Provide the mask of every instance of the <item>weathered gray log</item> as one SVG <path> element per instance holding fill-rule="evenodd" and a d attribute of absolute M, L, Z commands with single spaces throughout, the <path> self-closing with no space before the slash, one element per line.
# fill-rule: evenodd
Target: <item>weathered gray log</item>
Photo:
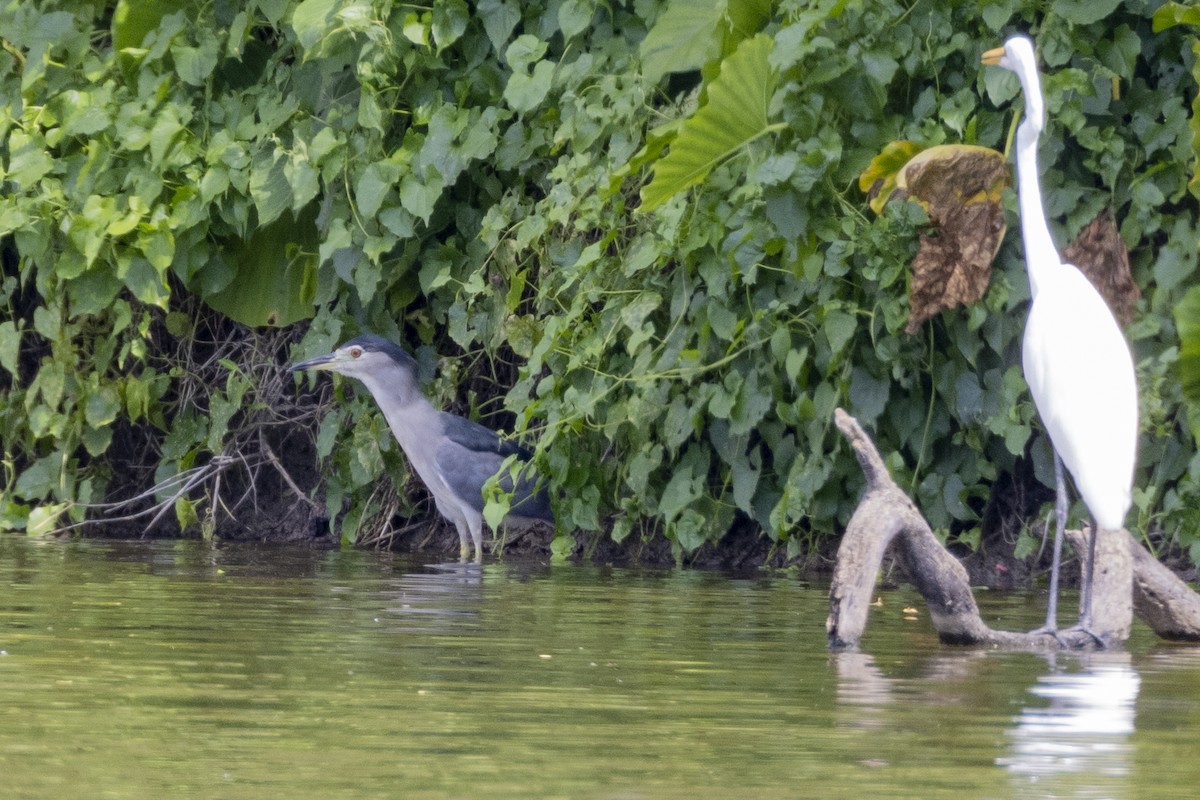
<path fill-rule="evenodd" d="M 1128 639 L 1133 617 L 1133 570 L 1131 556 L 1130 537 L 1125 530 L 1117 531 L 1102 531 L 1096 541 L 1094 557 L 1096 561 L 1092 581 L 1092 632 L 1109 647 L 1121 644 Z M 1081 577 L 1086 567 L 1086 544 L 1090 536 L 1079 532 L 1072 532 L 1078 535 L 1067 535 L 1080 559 Z"/>
<path fill-rule="evenodd" d="M 1131 535 L 1126 533 L 1132 563 L 1133 583 L 1132 589 L 1134 614 L 1163 639 L 1177 641 L 1200 641 L 1200 596 L 1184 581 L 1160 562 L 1144 545 Z M 1072 546 L 1079 553 L 1085 545 L 1086 532 L 1071 530 L 1066 533 Z"/>
<path fill-rule="evenodd" d="M 852 416 L 837 408 L 834 422 L 849 441 L 867 480 L 866 491 L 844 533 L 839 549 L 830 594 L 831 611 L 827 623 L 830 646 L 836 648 L 856 646 L 864 630 L 875 583 L 885 554 L 897 536 L 901 539 L 900 557 L 907 572 L 928 604 L 929 612 L 940 637 L 950 642 L 974 642 L 985 638 L 990 631 L 981 619 L 970 588 L 966 570 L 936 539 L 920 512 L 894 482 L 874 445 Z"/>
<path fill-rule="evenodd" d="M 898 559 L 927 605 L 933 626 L 943 642 L 1027 649 L 1082 649 L 1096 646 L 1093 636 L 1079 631 L 1061 631 L 1057 636 L 993 630 L 983 622 L 971 592 L 966 570 L 939 542 L 916 507 L 892 479 L 875 446 L 854 418 L 837 408 L 834 422 L 850 443 L 867 480 L 866 490 L 841 540 L 830 593 L 830 613 L 826 625 L 831 649 L 855 648 L 863 634 L 877 576 L 888 548 L 895 542 Z M 1200 640 L 1200 598 L 1127 534 L 1104 533 L 1097 543 L 1097 567 L 1094 586 L 1093 629 L 1109 647 L 1122 645 L 1128 635 L 1133 610 L 1164 638 Z M 1080 531 L 1067 533 L 1080 553 L 1086 540 Z"/>

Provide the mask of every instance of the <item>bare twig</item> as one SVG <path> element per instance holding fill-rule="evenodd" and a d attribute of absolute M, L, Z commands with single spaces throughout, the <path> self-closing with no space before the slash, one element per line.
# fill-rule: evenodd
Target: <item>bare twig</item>
<path fill-rule="evenodd" d="M 299 488 L 266 441 L 260 437 L 260 445 L 264 454 L 269 462 L 274 465 L 276 469 L 292 491 L 299 499 L 307 504 L 313 509 L 317 511 L 322 511 L 321 507 L 307 495 L 304 491 Z"/>

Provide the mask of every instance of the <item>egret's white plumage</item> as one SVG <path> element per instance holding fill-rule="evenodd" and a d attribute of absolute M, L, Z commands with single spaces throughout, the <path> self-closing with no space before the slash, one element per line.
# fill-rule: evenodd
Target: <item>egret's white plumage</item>
<path fill-rule="evenodd" d="M 1023 345 L 1023 369 L 1037 408 L 1057 454 L 1071 474 L 1084 501 L 1100 530 L 1121 530 L 1131 503 L 1138 423 L 1136 378 L 1128 345 L 1108 305 L 1088 279 L 1073 265 L 1062 262 L 1050 235 L 1043 208 L 1037 170 L 1037 142 L 1044 125 L 1044 105 L 1032 42 L 1022 35 L 1008 39 L 1003 47 L 984 54 L 983 62 L 1004 67 L 1018 75 L 1025 100 L 1025 115 L 1017 133 L 1017 175 L 1021 228 L 1032 299 Z M 1090 579 L 1092 563 L 1086 569 L 1081 625 L 1090 625 Z M 1056 573 L 1052 580 L 1051 610 L 1046 628 L 1052 632 Z"/>
<path fill-rule="evenodd" d="M 1045 276 L 1032 304 L 1024 335 L 1023 368 L 1038 412 L 1054 446 L 1101 530 L 1121 530 L 1131 503 L 1131 488 L 1135 457 L 1137 426 L 1137 392 L 1129 349 L 1108 306 L 1087 278 L 1072 264 L 1059 264 Z"/>

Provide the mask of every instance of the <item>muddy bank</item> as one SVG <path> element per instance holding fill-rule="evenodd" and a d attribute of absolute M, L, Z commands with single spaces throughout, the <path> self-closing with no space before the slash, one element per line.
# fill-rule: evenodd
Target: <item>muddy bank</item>
<path fill-rule="evenodd" d="M 635 533 L 616 543 L 604 532 L 577 531 L 571 557 L 574 563 L 619 566 L 676 567 L 744 572 L 784 569 L 806 579 L 822 580 L 832 573 L 839 537 L 812 537 L 817 545 L 789 558 L 786 546 L 772 541 L 758 526 L 744 521 L 716 543 L 706 543 L 693 553 L 679 555 L 662 535 Z M 279 494 L 274 502 L 259 502 L 254 509 L 221 526 L 216 538 L 228 541 L 255 541 L 325 548 L 340 546 L 320 505 Z M 1022 559 L 1014 555 L 1015 540 L 999 534 L 986 537 L 977 551 L 961 546 L 950 549 L 966 568 L 973 586 L 1002 590 L 1021 590 L 1043 585 L 1050 565 L 1049 546 L 1033 557 Z M 410 520 L 396 520 L 388 530 L 364 546 L 457 559 L 460 544 L 453 526 L 433 516 Z M 485 548 L 496 558 L 551 560 L 553 532 L 547 525 L 507 533 L 493 540 L 485 531 Z M 138 525 L 99 522 L 82 530 L 82 535 L 128 538 L 188 536 L 170 519 L 147 531 Z M 1159 559 L 1183 579 L 1194 582 L 1200 579 L 1200 572 L 1182 552 L 1167 550 Z M 1064 548 L 1063 586 L 1074 587 L 1080 570 L 1070 547 Z M 884 584 L 906 583 L 903 570 L 891 563 L 883 573 Z M 1019 527 L 1015 520 L 1004 529 Z"/>
<path fill-rule="evenodd" d="M 217 523 L 209 533 L 216 540 L 266 542 L 330 548 L 339 546 L 339 534 L 331 531 L 312 438 L 300 430 L 273 430 L 259 442 L 259 451 L 268 453 L 254 469 L 248 468 L 249 457 L 238 458 L 217 483 L 198 486 L 191 493 L 198 508 Z M 607 532 L 576 532 L 570 560 L 577 563 L 621 566 L 676 567 L 734 571 L 785 570 L 807 579 L 822 579 L 831 575 L 841 536 L 801 531 L 796 534 L 807 545 L 790 557 L 787 546 L 773 541 L 753 522 L 743 519 L 718 542 L 707 542 L 693 553 L 681 554 L 655 529 L 636 530 L 621 542 L 614 542 Z M 999 483 L 983 516 L 985 533 L 978 550 L 953 545 L 950 550 L 966 567 L 972 585 L 1000 590 L 1023 589 L 1043 585 L 1050 561 L 1049 543 L 1031 558 L 1016 558 L 1014 551 L 1026 519 L 1036 515 L 1047 494 L 1026 474 Z M 358 546 L 429 554 L 450 560 L 458 558 L 459 542 L 455 529 L 437 516 L 423 486 L 405 486 L 420 513 L 407 519 L 400 515 L 375 522 L 378 530 L 361 535 Z M 123 538 L 198 538 L 205 532 L 193 525 L 183 529 L 169 508 L 153 521 L 144 508 L 133 518 L 93 511 L 89 523 L 71 531 L 71 535 Z M 503 534 L 493 541 L 485 530 L 485 549 L 497 558 L 550 560 L 553 531 L 545 526 Z M 149 469 L 130 460 L 114 482 L 113 495 L 128 498 L 146 490 Z M 1185 555 L 1153 541 L 1161 560 L 1185 580 L 1197 581 L 1198 571 Z M 1069 547 L 1064 549 L 1063 586 L 1073 586 L 1078 574 L 1076 560 Z M 883 571 L 884 583 L 906 582 L 904 572 L 893 564 Z"/>

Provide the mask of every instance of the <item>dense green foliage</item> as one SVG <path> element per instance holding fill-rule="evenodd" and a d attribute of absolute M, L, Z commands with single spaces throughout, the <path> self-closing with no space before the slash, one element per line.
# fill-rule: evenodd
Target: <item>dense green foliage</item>
<path fill-rule="evenodd" d="M 211 397 L 190 390 L 171 348 L 194 344 L 206 306 L 247 324 L 285 324 L 316 313 L 294 355 L 309 356 L 364 328 L 408 342 L 433 374 L 435 398 L 530 434 L 557 496 L 563 548 L 573 529 L 658 532 L 687 552 L 747 519 L 793 551 L 844 523 L 861 486 L 856 466 L 831 427 L 832 409 L 842 404 L 866 423 L 936 529 L 977 544 L 985 518 L 1034 512 L 1021 490 L 1049 482 L 1049 455 L 1018 367 L 1027 291 L 1017 236 L 1008 236 L 984 300 L 905 333 L 907 270 L 925 214 L 914 204 L 894 203 L 876 218 L 857 186 L 857 175 L 893 140 L 1003 146 L 1020 101 L 1013 76 L 980 67 L 979 55 L 1016 29 L 1033 32 L 1044 64 L 1050 126 L 1042 147 L 1047 211 L 1063 244 L 1105 207 L 1114 208 L 1144 297 L 1131 329 L 1144 405 L 1134 527 L 1197 543 L 1200 467 L 1173 367 L 1179 355 L 1172 311 L 1197 270 L 1197 228 L 1188 109 L 1195 57 L 1186 25 L 1153 31 L 1154 2 L 993 0 L 980 4 L 833 0 L 677 0 L 603 4 L 590 0 L 437 0 L 428 8 L 379 0 L 260 0 L 243 4 L 157 0 L 132 17 L 124 5 L 2 1 L 0 103 L 6 317 L 0 324 L 5 474 L 0 524 L 21 527 L 32 504 L 102 497 L 113 479 L 111 431 L 126 424 L 155 433 L 150 466 L 160 479 L 243 445 L 236 433 L 257 407 L 247 365 L 223 360 Z M 403 465 L 380 420 L 361 397 L 322 421 L 316 451 L 328 459 L 328 505 L 353 539 L 383 473 L 403 480 Z"/>

